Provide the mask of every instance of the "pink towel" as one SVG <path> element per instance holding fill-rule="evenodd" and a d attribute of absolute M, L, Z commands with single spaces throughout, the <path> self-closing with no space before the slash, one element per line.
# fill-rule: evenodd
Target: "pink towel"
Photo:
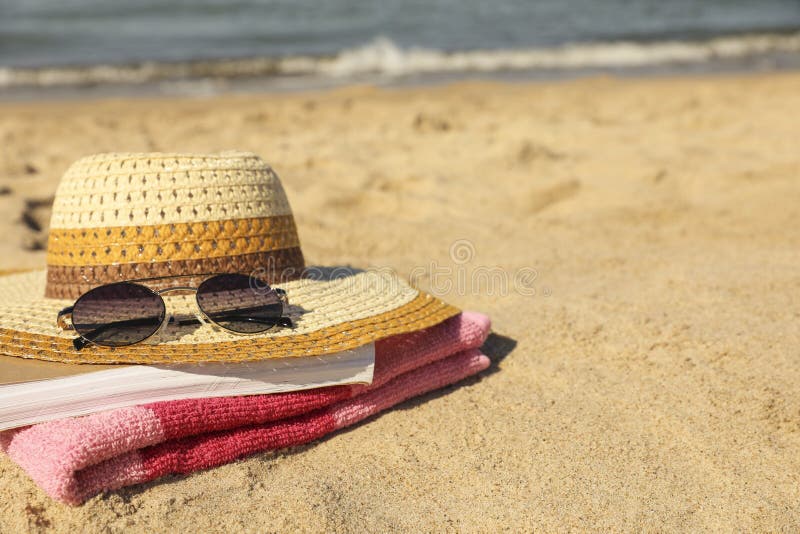
<path fill-rule="evenodd" d="M 489 359 L 477 350 L 489 334 L 489 317 L 473 312 L 466 312 L 428 329 L 377 341 L 374 379 L 371 385 L 340 386 L 282 394 L 160 402 L 55 421 L 0 433 L 0 447 L 17 463 L 53 498 L 70 504 L 79 504 L 97 493 L 147 481 L 172 473 L 188 473 L 226 463 L 248 454 L 307 443 L 338 429 L 348 426 L 407 399 L 461 380 L 488 367 Z"/>

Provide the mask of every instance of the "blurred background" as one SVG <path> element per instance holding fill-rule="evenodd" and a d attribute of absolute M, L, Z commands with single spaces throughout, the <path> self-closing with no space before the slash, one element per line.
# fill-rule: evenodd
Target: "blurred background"
<path fill-rule="evenodd" d="M 268 0 L 0 0 L 0 270 L 44 269 L 52 202 L 61 176 L 82 156 L 104 152 L 214 153 L 234 149 L 257 153 L 282 176 L 308 264 L 390 268 L 463 309 L 486 312 L 495 332 L 517 345 L 481 383 L 435 398 L 430 409 L 401 410 L 297 454 L 252 458 L 221 470 L 104 497 L 81 509 L 59 508 L 38 497 L 33 484 L 0 456 L 0 531 L 35 512 L 61 530 L 123 530 L 142 520 L 149 531 L 249 529 L 248 518 L 266 530 L 300 529 L 309 520 L 312 529 L 401 531 L 437 530 L 586 531 L 798 531 L 800 448 L 799 328 L 800 257 L 800 0 L 440 0 L 422 1 Z M 512 290 L 458 289 L 457 282 L 503 274 Z"/>
<path fill-rule="evenodd" d="M 201 92 L 292 88 L 358 82 L 381 83 L 413 83 L 467 77 L 559 77 L 601 72 L 620 73 L 794 68 L 800 64 L 800 0 L 553 0 L 535 1 L 513 0 L 458 0 L 357 2 L 353 0 L 202 0 L 133 0 L 121 3 L 98 0 L 0 0 L 0 91 L 7 96 L 26 96 L 33 91 L 87 88 L 104 91 Z"/>

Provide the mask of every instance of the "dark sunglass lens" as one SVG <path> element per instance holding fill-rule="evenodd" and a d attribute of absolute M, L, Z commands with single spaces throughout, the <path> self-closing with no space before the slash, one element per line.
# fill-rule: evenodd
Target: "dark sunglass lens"
<path fill-rule="evenodd" d="M 213 277 L 202 283 L 197 291 L 197 304 L 210 320 L 224 328 L 239 333 L 256 333 L 265 331 L 279 323 L 283 313 L 283 306 L 277 294 L 267 284 L 256 278 L 239 274 L 228 274 Z"/>
<path fill-rule="evenodd" d="M 145 287 L 137 284 L 123 282 L 97 287 L 82 295 L 75 303 L 72 314 L 72 322 L 75 329 L 81 336 L 96 344 L 113 347 L 129 345 L 145 340 L 157 331 L 165 317 L 165 307 L 162 298 Z"/>

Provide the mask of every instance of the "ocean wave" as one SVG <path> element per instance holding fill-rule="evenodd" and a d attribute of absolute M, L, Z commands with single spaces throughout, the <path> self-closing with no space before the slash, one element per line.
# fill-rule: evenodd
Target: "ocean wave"
<path fill-rule="evenodd" d="M 175 62 L 146 62 L 124 65 L 101 65 L 31 68 L 0 67 L 0 88 L 32 86 L 46 87 L 109 84 L 136 84 L 169 80 L 282 76 L 319 76 L 342 79 L 363 75 L 377 75 L 399 77 L 417 74 L 579 69 L 588 68 L 622 68 L 654 66 L 672 64 L 696 64 L 715 60 L 744 58 L 773 53 L 800 52 L 800 32 L 784 34 L 755 34 L 718 37 L 702 41 L 618 42 L 574 44 L 551 48 L 477 50 L 449 52 L 422 48 L 402 48 L 388 38 L 379 37 L 364 46 L 344 50 L 333 56 L 301 56 L 274 58 L 253 58 Z"/>

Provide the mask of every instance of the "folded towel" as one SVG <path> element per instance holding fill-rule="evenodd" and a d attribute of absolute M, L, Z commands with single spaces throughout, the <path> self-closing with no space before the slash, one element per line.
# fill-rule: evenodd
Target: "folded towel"
<path fill-rule="evenodd" d="M 59 420 L 0 433 L 0 447 L 17 463 L 53 498 L 71 504 L 78 504 L 99 492 L 151 480 L 170 473 L 187 473 L 225 463 L 247 454 L 306 443 L 372 415 L 408 398 L 448 385 L 488 367 L 489 360 L 477 350 L 489 333 L 489 318 L 481 314 L 466 312 L 431 328 L 382 340 L 377 343 L 374 382 L 370 385 L 340 386 L 299 392 L 245 397 L 198 399 L 155 403 L 98 413 L 84 417 Z"/>

